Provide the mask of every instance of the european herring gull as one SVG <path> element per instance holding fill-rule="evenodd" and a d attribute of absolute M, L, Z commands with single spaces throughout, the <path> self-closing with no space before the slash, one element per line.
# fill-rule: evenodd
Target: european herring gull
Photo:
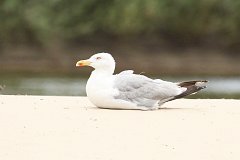
<path fill-rule="evenodd" d="M 160 108 L 160 106 L 166 102 L 176 99 L 184 97 L 191 94 L 195 93 L 200 90 L 206 88 L 207 81 L 192 81 L 176 83 L 160 80 L 162 79 L 151 79 L 143 75 L 138 74 L 134 74 L 132 70 L 127 70 L 115 75 L 113 74 L 115 69 L 115 61 L 111 54 L 107 53 L 98 53 L 85 60 L 81 60 L 76 63 L 76 67 L 85 66 L 90 66 L 94 68 L 92 72 L 90 77 L 87 82 L 86 89 L 87 96 L 92 103 L 96 106 L 100 108 L 119 109 L 128 109 L 151 110 L 155 110 Z"/>

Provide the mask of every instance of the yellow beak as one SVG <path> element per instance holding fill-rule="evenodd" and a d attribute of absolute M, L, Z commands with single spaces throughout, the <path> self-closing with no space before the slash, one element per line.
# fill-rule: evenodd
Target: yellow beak
<path fill-rule="evenodd" d="M 90 66 L 91 62 L 87 60 L 81 60 L 76 63 L 76 67 L 85 66 Z"/>

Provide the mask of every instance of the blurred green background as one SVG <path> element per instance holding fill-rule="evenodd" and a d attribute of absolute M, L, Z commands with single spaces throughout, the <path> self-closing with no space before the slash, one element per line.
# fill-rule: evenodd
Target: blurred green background
<path fill-rule="evenodd" d="M 98 52 L 109 52 L 114 56 L 117 62 L 117 72 L 127 69 L 134 69 L 136 73 L 144 72 L 145 75 L 172 81 L 199 79 L 210 79 L 209 89 L 195 96 L 206 98 L 240 98 L 240 38 L 240 1 L 231 0 L 127 0 L 20 0 L 1 0 L 0 6 L 0 94 L 32 94 L 55 95 L 85 95 L 84 89 L 87 77 L 91 69 L 75 69 L 75 63 L 80 59 L 85 59 Z"/>

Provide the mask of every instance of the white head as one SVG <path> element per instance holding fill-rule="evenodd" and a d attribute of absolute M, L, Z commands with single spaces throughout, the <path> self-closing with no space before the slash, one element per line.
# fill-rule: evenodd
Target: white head
<path fill-rule="evenodd" d="M 115 69 L 115 61 L 111 54 L 107 53 L 99 53 L 95 54 L 88 59 L 86 60 L 81 60 L 76 63 L 77 68 L 78 67 L 83 66 L 89 66 L 93 67 L 96 71 L 100 70 L 99 71 L 109 72 L 110 74 L 114 74 L 113 73 Z"/>

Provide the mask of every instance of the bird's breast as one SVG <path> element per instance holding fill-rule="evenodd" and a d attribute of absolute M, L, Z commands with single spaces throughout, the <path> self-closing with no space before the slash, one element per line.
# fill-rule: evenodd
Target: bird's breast
<path fill-rule="evenodd" d="M 106 102 L 110 99 L 113 99 L 113 96 L 117 94 L 117 90 L 113 88 L 113 80 L 109 78 L 107 79 L 100 78 L 102 79 L 94 78 L 90 78 L 87 83 L 86 88 L 87 97 L 88 97 L 91 102 L 97 106 L 102 106 L 110 102 Z"/>

